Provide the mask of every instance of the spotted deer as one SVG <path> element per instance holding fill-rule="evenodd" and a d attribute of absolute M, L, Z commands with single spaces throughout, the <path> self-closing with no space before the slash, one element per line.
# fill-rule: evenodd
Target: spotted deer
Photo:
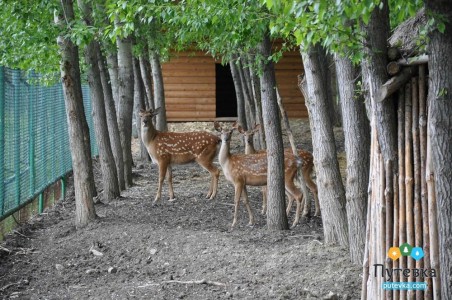
<path fill-rule="evenodd" d="M 230 154 L 230 144 L 231 136 L 236 126 L 229 130 L 223 128 L 218 122 L 214 122 L 215 129 L 221 133 L 221 144 L 218 156 L 219 161 L 226 179 L 234 185 L 235 194 L 234 199 L 234 216 L 232 226 L 233 229 L 237 221 L 237 212 L 240 199 L 242 197 L 248 212 L 249 218 L 249 225 L 254 225 L 254 217 L 248 201 L 246 186 L 263 186 L 267 185 L 267 153 L 247 154 Z M 295 160 L 285 158 L 284 162 L 285 166 L 284 170 L 285 174 L 285 189 L 287 193 L 297 201 L 297 212 L 292 227 L 296 226 L 299 220 L 302 197 L 301 191 L 295 186 L 294 181 L 297 171 L 297 166 Z"/>
<path fill-rule="evenodd" d="M 312 193 L 315 201 L 315 216 L 320 216 L 320 207 L 318 197 L 318 191 L 316 183 L 312 180 L 311 176 L 313 169 L 313 157 L 311 153 L 303 150 L 298 150 L 298 156 L 302 158 L 302 164 L 301 169 L 302 175 L 306 183 L 306 185 Z M 256 124 L 253 129 L 246 131 L 238 124 L 234 124 L 239 133 L 244 136 L 245 144 L 245 154 L 266 153 L 266 150 L 256 150 L 254 147 L 253 138 L 255 133 L 261 129 L 261 124 Z M 262 207 L 262 214 L 265 214 L 266 210 L 267 203 L 266 194 L 266 187 L 262 187 L 263 204 Z M 304 201 L 303 216 L 308 215 L 310 210 L 310 201 Z M 287 148 L 283 151 L 286 158 L 295 160 L 292 150 Z M 293 198 L 288 195 L 289 200 L 286 212 L 288 216 L 289 215 L 293 202 Z"/>
<path fill-rule="evenodd" d="M 160 107 L 153 110 L 140 110 L 141 124 L 141 134 L 142 140 L 153 162 L 157 164 L 159 169 L 159 176 L 158 189 L 154 201 L 155 204 L 161 197 L 162 186 L 164 181 L 165 175 L 167 174 L 169 189 L 170 201 L 174 200 L 174 193 L 172 181 L 172 176 L 171 165 L 176 164 L 183 164 L 195 161 L 211 174 L 211 179 L 209 191 L 206 198 L 212 199 L 216 196 L 220 171 L 213 163 L 217 150 L 220 139 L 213 134 L 206 132 L 161 132 L 155 129 L 152 118 L 160 112 Z"/>

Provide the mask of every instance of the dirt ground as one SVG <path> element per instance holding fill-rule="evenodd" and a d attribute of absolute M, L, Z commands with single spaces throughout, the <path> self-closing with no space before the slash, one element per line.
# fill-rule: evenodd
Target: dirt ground
<path fill-rule="evenodd" d="M 205 200 L 210 178 L 208 173 L 196 164 L 173 167 L 176 201 L 169 203 L 166 183 L 161 204 L 152 206 L 157 184 L 157 166 L 135 160 L 134 186 L 122 193 L 121 198 L 97 203 L 95 207 L 98 219 L 85 228 L 76 230 L 73 223 L 75 206 L 73 188 L 69 186 L 66 199 L 21 227 L 0 244 L 0 297 L 6 299 L 358 299 L 360 295 L 362 267 L 350 265 L 348 254 L 345 249 L 323 245 L 321 218 L 306 218 L 293 230 L 281 232 L 269 232 L 266 228 L 266 218 L 260 214 L 261 197 L 260 188 L 247 188 L 257 223 L 253 228 L 246 226 L 248 219 L 245 208 L 241 205 L 238 223 L 234 230 L 230 230 L 233 208 L 233 186 L 220 177 L 219 191 L 215 200 Z M 300 147 L 311 150 L 309 127 L 306 120 L 296 120 L 291 124 Z M 212 123 L 171 124 L 170 130 L 212 129 Z M 340 129 L 335 129 L 339 151 L 343 152 L 343 139 Z M 232 143 L 234 152 L 244 150 L 237 137 Z M 95 178 L 100 179 L 98 166 Z M 293 210 L 288 221 L 293 219 Z M 101 188 L 99 180 L 96 185 Z"/>

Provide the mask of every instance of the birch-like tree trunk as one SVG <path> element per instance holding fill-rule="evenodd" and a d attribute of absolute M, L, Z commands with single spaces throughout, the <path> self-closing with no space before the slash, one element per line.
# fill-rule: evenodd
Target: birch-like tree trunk
<path fill-rule="evenodd" d="M 155 51 L 151 51 L 150 56 L 151 67 L 152 71 L 152 75 L 154 86 L 154 100 L 155 108 L 161 107 L 161 111 L 156 117 L 156 129 L 162 131 L 167 131 L 167 127 L 166 110 L 165 102 L 164 87 L 162 71 L 160 62 L 160 58 L 159 54 Z"/>
<path fill-rule="evenodd" d="M 112 92 L 114 102 L 115 106 L 115 111 L 118 112 L 119 108 L 119 78 L 118 63 L 118 59 L 117 52 L 115 51 L 113 52 L 109 52 L 106 57 L 110 81 Z"/>
<path fill-rule="evenodd" d="M 140 146 L 140 160 L 149 160 L 150 158 L 146 148 L 142 141 L 141 134 L 141 119 L 139 113 L 141 109 L 145 109 L 145 98 L 144 85 L 142 80 L 140 66 L 140 62 L 138 58 L 133 58 L 134 64 L 133 68 L 134 74 L 134 114 L 136 130 L 137 130 L 138 139 Z"/>
<path fill-rule="evenodd" d="M 445 29 L 443 33 L 435 30 L 430 33 L 429 48 L 429 90 L 428 94 L 429 108 L 429 121 L 428 128 L 430 132 L 432 159 L 434 168 L 437 209 L 437 215 L 439 239 L 439 255 L 442 299 L 449 299 L 452 294 L 452 183 L 452 67 L 451 55 L 452 51 L 452 9 L 452 3 L 448 1 L 426 0 L 426 9 L 433 14 L 427 14 L 437 16 L 441 15 L 445 21 Z"/>
<path fill-rule="evenodd" d="M 120 38 L 117 38 L 118 54 L 118 94 L 119 98 L 118 117 L 118 123 L 120 132 L 121 142 L 123 152 L 124 166 L 124 176 L 126 187 L 130 187 L 133 185 L 132 174 L 132 166 L 133 162 L 131 148 L 132 128 L 133 106 L 133 90 L 134 88 L 133 75 L 132 42 L 130 37 L 124 37 Z"/>
<path fill-rule="evenodd" d="M 273 62 L 266 59 L 271 55 L 271 44 L 268 32 L 264 37 L 260 45 L 259 50 L 263 57 L 262 66 L 263 73 L 260 79 L 262 105 L 263 107 L 263 117 L 265 132 L 267 143 L 268 171 L 267 178 L 267 226 L 269 230 L 284 230 L 288 229 L 288 223 L 285 208 L 284 165 L 284 149 L 283 145 L 281 124 L 276 92 L 276 82 L 274 66 Z"/>
<path fill-rule="evenodd" d="M 244 130 L 246 131 L 248 127 L 246 116 L 245 103 L 245 98 L 243 92 L 242 84 L 241 83 L 240 76 L 237 64 L 236 65 L 237 56 L 234 56 L 230 63 L 229 62 L 232 77 L 233 79 L 236 94 L 237 104 L 237 113 L 238 121 L 241 125 Z"/>
<path fill-rule="evenodd" d="M 306 72 L 307 92 L 308 97 L 305 99 L 308 110 L 312 137 L 314 162 L 317 174 L 318 195 L 322 213 L 322 219 L 326 244 L 338 244 L 344 246 L 348 246 L 348 230 L 346 212 L 346 202 L 344 186 L 343 185 L 336 153 L 336 149 L 333 130 L 329 113 L 331 108 L 328 104 L 326 92 L 324 86 L 323 78 L 319 61 L 319 47 L 313 46 L 305 52 L 301 52 Z"/>
<path fill-rule="evenodd" d="M 119 128 L 117 120 L 117 115 L 112 90 L 109 74 L 106 63 L 106 59 L 101 52 L 100 54 L 99 65 L 100 75 L 102 83 L 104 98 L 107 121 L 108 132 L 109 134 L 111 146 L 114 158 L 117 171 L 118 182 L 120 191 L 125 190 L 124 169 L 124 163 L 120 137 Z"/>
<path fill-rule="evenodd" d="M 376 117 L 375 127 L 377 127 L 378 139 L 382 154 L 385 161 L 391 160 L 394 167 L 394 173 L 397 173 L 397 134 L 396 123 L 397 125 L 396 110 L 392 101 L 385 101 L 379 102 L 375 101 L 375 97 L 379 88 L 385 83 L 388 78 L 386 70 L 387 60 L 387 41 L 389 37 L 389 10 L 387 0 L 383 0 L 383 9 L 375 8 L 371 15 L 369 22 L 363 29 L 366 35 L 365 57 L 362 63 L 363 78 L 367 80 L 366 86 L 369 89 L 368 100 L 372 108 L 372 112 Z"/>
<path fill-rule="evenodd" d="M 346 206 L 348 223 L 350 251 L 351 262 L 362 265 L 364 254 L 366 235 L 366 229 L 369 175 L 370 159 L 370 126 L 367 118 L 365 106 L 363 99 L 359 98 L 355 98 L 356 80 L 358 79 L 358 73 L 357 69 L 348 58 L 336 55 L 335 60 L 339 91 L 343 119 L 342 119 L 345 141 L 345 146 L 347 162 L 347 173 L 346 194 L 347 202 Z"/>
<path fill-rule="evenodd" d="M 97 145 L 98 145 L 100 162 L 103 182 L 103 200 L 110 200 L 119 197 L 120 193 L 116 167 L 111 147 L 107 124 L 104 97 L 98 61 L 99 62 L 100 58 L 99 56 L 101 52 L 99 43 L 95 40 L 91 40 L 85 47 L 85 61 L 88 67 L 88 82 L 90 87 L 90 91 L 92 104 L 92 112 Z M 84 21 L 86 26 L 93 26 L 92 11 L 91 7 L 82 0 L 78 0 L 78 5 L 82 13 Z"/>
<path fill-rule="evenodd" d="M 141 76 L 144 86 L 146 94 L 146 109 L 155 109 L 153 92 L 152 83 L 152 73 L 149 60 L 147 59 L 148 55 L 143 55 L 139 57 Z"/>
<path fill-rule="evenodd" d="M 84 112 L 81 84 L 79 62 L 79 55 L 77 46 L 64 36 L 60 35 L 57 40 L 62 59 L 61 58 L 60 68 L 66 108 L 70 144 L 74 178 L 74 184 L 76 211 L 75 222 L 76 227 L 82 227 L 86 225 L 96 217 L 93 199 L 95 193 L 94 180 L 91 157 L 89 131 Z M 66 24 L 70 24 L 74 19 L 73 0 L 61 0 L 61 10 L 58 16 L 55 16 L 55 23 L 63 28 Z"/>

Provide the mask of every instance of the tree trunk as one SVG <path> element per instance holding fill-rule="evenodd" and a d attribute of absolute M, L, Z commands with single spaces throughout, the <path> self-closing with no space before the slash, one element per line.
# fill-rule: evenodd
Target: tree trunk
<path fill-rule="evenodd" d="M 265 34 L 259 50 L 263 58 L 262 67 L 263 73 L 260 79 L 261 91 L 261 97 L 263 104 L 263 118 L 265 131 L 265 135 L 267 139 L 268 170 L 272 170 L 267 175 L 267 197 L 268 201 L 267 208 L 267 226 L 269 230 L 284 230 L 288 229 L 288 224 L 285 209 L 284 165 L 284 150 L 282 138 L 281 124 L 277 102 L 275 72 L 273 62 L 266 60 L 271 54 L 271 44 L 269 34 Z"/>
<path fill-rule="evenodd" d="M 110 141 L 116 167 L 119 187 L 120 191 L 125 190 L 124 169 L 124 163 L 120 137 L 119 128 L 117 120 L 117 115 L 115 106 L 109 74 L 106 65 L 106 60 L 100 52 L 99 67 L 103 90 L 106 114 L 107 118 L 107 124 Z"/>
<path fill-rule="evenodd" d="M 100 59 L 99 55 L 101 52 L 99 43 L 93 40 L 86 45 L 85 52 L 85 61 L 88 67 L 87 75 L 89 84 L 92 104 L 92 112 L 96 136 L 96 140 L 98 145 L 100 162 L 103 182 L 103 200 L 110 200 L 120 196 L 116 166 L 110 144 L 110 140 L 108 131 L 103 91 L 99 67 L 98 63 Z M 85 24 L 88 26 L 93 26 L 92 13 L 92 9 L 82 0 L 78 0 L 78 4 L 81 10 Z"/>
<path fill-rule="evenodd" d="M 252 68 L 249 69 L 250 73 L 250 74 L 254 103 L 256 110 L 256 114 L 255 119 L 257 124 L 261 124 L 262 125 L 262 129 L 255 138 L 254 143 L 261 149 L 266 149 L 266 145 L 264 133 L 265 131 L 263 119 L 262 114 L 262 110 L 260 82 L 258 77 Z M 257 138 L 259 143 L 255 143 Z"/>
<path fill-rule="evenodd" d="M 346 212 L 346 205 L 345 192 L 336 155 L 336 148 L 334 138 L 333 130 L 328 112 L 332 108 L 328 106 L 327 99 L 324 88 L 322 74 L 320 70 L 317 47 L 313 47 L 301 55 L 305 66 L 308 97 L 305 99 L 309 113 L 310 125 L 312 133 L 314 161 L 317 173 L 317 183 L 319 187 L 319 197 L 321 208 L 325 239 L 326 244 L 339 244 L 344 246 L 348 246 L 348 234 Z"/>
<path fill-rule="evenodd" d="M 243 89 L 241 83 L 240 76 L 237 64 L 236 63 L 237 57 L 235 56 L 234 55 L 232 61 L 228 64 L 230 64 L 231 73 L 233 80 L 236 94 L 237 102 L 237 111 L 238 121 L 242 127 L 245 131 L 248 130 L 245 107 L 245 98 L 243 93 Z"/>
<path fill-rule="evenodd" d="M 436 29 L 429 34 L 429 66 L 430 74 L 428 98 L 430 114 L 428 128 L 430 132 L 431 142 L 432 158 L 434 169 L 438 220 L 440 269 L 442 299 L 448 299 L 452 294 L 452 177 L 452 77 L 452 62 L 450 54 L 452 53 L 452 13 L 452 3 L 448 1 L 426 0 L 426 7 L 434 16 L 441 15 L 445 21 L 445 29 L 443 34 Z"/>
<path fill-rule="evenodd" d="M 118 123 L 120 132 L 122 151 L 123 149 L 124 169 L 124 176 L 126 187 L 130 187 L 133 185 L 132 174 L 132 165 L 133 163 L 131 149 L 132 126 L 133 108 L 133 89 L 134 85 L 133 80 L 132 42 L 130 37 L 117 39 L 118 53 L 118 83 L 119 87 L 118 92 L 119 98 Z"/>
<path fill-rule="evenodd" d="M 393 172 L 397 173 L 396 163 L 397 157 L 397 131 L 396 126 L 397 122 L 394 102 L 388 100 L 380 102 L 374 101 L 381 86 L 386 82 L 388 77 L 386 72 L 387 58 L 386 54 L 387 42 L 389 35 L 389 12 L 387 0 L 383 0 L 383 9 L 375 8 L 371 14 L 370 20 L 367 26 L 363 26 L 366 34 L 366 39 L 365 58 L 362 64 L 363 77 L 368 80 L 366 85 L 369 89 L 369 95 L 372 111 L 376 117 L 376 123 L 378 135 L 378 139 L 384 161 L 391 160 L 394 167 Z"/>
<path fill-rule="evenodd" d="M 347 206 L 346 204 L 348 224 L 351 262 L 362 265 L 364 254 L 366 235 L 366 225 L 367 205 L 368 197 L 367 193 L 369 177 L 370 157 L 370 128 L 366 113 L 364 102 L 360 99 L 355 99 L 355 82 L 358 73 L 350 60 L 344 57 L 336 56 L 335 61 L 337 73 L 339 92 L 341 102 L 347 162 L 347 181 L 346 190 Z"/>
<path fill-rule="evenodd" d="M 142 80 L 145 88 L 146 96 L 146 109 L 155 109 L 152 85 L 152 77 L 150 63 L 148 59 L 147 60 L 148 55 L 142 55 L 139 59 L 141 75 Z"/>
<path fill-rule="evenodd" d="M 115 106 L 115 111 L 118 112 L 119 110 L 119 76 L 118 57 L 117 52 L 110 52 L 106 57 L 111 86 L 113 98 Z M 119 118 L 119 116 L 116 117 Z"/>
<path fill-rule="evenodd" d="M 240 58 L 240 63 L 237 67 L 239 76 L 240 77 L 241 85 L 243 92 L 245 104 L 245 109 L 246 107 L 245 113 L 248 125 L 253 126 L 256 124 L 255 119 L 255 110 L 254 101 L 252 101 L 252 99 L 249 88 L 249 83 L 247 82 L 247 78 L 245 75 L 246 71 L 243 66 L 243 60 L 244 59 Z"/>
<path fill-rule="evenodd" d="M 161 67 L 159 54 L 152 50 L 150 54 L 151 58 L 151 63 L 152 75 L 154 86 L 154 95 L 155 107 L 157 108 L 161 107 L 161 111 L 156 117 L 156 126 L 157 130 L 163 131 L 167 131 L 166 108 L 165 103 L 164 88 L 163 77 Z"/>
<path fill-rule="evenodd" d="M 81 85 L 78 50 L 77 46 L 63 36 L 58 36 L 57 41 L 61 53 L 62 59 L 60 64 L 62 81 L 66 108 L 70 144 L 74 178 L 74 183 L 76 210 L 76 214 L 75 223 L 76 227 L 81 227 L 86 225 L 96 217 L 93 198 L 95 192 L 90 147 L 89 131 L 84 112 Z M 70 24 L 74 19 L 73 4 L 71 0 L 61 0 L 61 6 L 62 10 L 58 16 L 55 16 L 55 23 L 62 27 L 66 24 Z"/>
<path fill-rule="evenodd" d="M 139 142 L 140 146 L 140 159 L 144 161 L 145 160 L 150 160 L 150 158 L 146 148 L 142 141 L 141 134 L 141 119 L 139 113 L 141 109 L 145 109 L 145 101 L 144 86 L 141 75 L 142 73 L 140 69 L 140 62 L 138 58 L 133 58 L 134 64 L 133 68 L 134 74 L 134 109 L 135 123 Z"/>
<path fill-rule="evenodd" d="M 327 100 L 331 109 L 329 109 L 329 115 L 331 122 L 332 126 L 341 126 L 341 109 L 340 105 L 338 101 L 337 80 L 336 72 L 334 64 L 334 60 L 331 54 L 326 53 L 323 47 L 319 47 L 319 63 L 321 67 L 322 77 L 324 78 L 323 83 L 326 94 Z"/>

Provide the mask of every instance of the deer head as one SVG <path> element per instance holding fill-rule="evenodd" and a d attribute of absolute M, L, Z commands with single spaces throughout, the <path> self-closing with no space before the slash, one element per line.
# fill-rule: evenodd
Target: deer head
<path fill-rule="evenodd" d="M 149 125 L 152 125 L 152 118 L 157 115 L 161 112 L 161 107 L 154 109 L 150 109 L 147 111 L 143 109 L 140 110 L 139 114 L 142 122 L 142 126 L 145 127 L 149 127 Z"/>

